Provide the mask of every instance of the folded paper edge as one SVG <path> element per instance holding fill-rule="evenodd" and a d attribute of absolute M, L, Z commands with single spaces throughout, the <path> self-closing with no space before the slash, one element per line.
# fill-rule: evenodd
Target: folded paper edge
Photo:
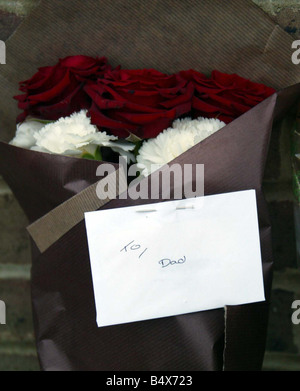
<path fill-rule="evenodd" d="M 35 222 L 27 227 L 27 230 L 29 234 L 34 241 L 40 252 L 43 253 L 65 234 L 84 219 L 84 213 L 97 210 L 109 202 L 109 201 L 123 192 L 128 188 L 124 171 L 122 167 L 108 175 L 108 176 L 92 185 L 63 203 Z M 99 194 L 99 185 L 103 180 L 107 186 L 107 190 L 105 194 Z"/>

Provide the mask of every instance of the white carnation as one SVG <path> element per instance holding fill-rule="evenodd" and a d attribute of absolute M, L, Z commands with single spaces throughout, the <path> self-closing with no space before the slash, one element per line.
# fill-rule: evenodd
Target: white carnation
<path fill-rule="evenodd" d="M 217 119 L 211 119 L 199 117 L 198 119 L 194 119 L 188 118 L 175 120 L 171 128 L 166 129 L 155 138 L 145 141 L 139 151 L 137 158 L 137 166 L 143 176 L 149 175 L 156 170 L 175 159 L 177 157 L 195 145 L 211 135 L 226 125 L 225 123 Z"/>
<path fill-rule="evenodd" d="M 35 120 L 27 120 L 22 123 L 18 124 L 17 127 L 15 137 L 11 140 L 10 144 L 19 147 L 27 149 L 29 149 L 35 145 L 36 141 L 34 135 L 35 133 L 45 126 L 44 124 Z"/>
<path fill-rule="evenodd" d="M 57 121 L 46 125 L 39 131 L 34 133 L 36 145 L 30 149 L 56 154 L 73 155 L 81 155 L 85 147 L 98 146 L 110 146 L 112 141 L 118 138 L 114 136 L 108 135 L 104 132 L 99 132 L 96 126 L 92 125 L 89 117 L 87 117 L 85 109 L 78 113 L 74 113 L 69 117 L 61 118 Z"/>
<path fill-rule="evenodd" d="M 135 149 L 135 144 L 124 140 L 119 140 L 114 136 L 106 134 L 106 132 L 99 132 L 96 126 L 92 125 L 85 109 L 75 113 L 68 117 L 62 118 L 54 122 L 42 121 L 31 119 L 17 125 L 17 129 L 15 137 L 10 143 L 12 145 L 41 152 L 66 155 L 71 156 L 73 155 L 78 156 L 86 154 L 90 154 L 94 156 L 98 147 L 109 147 L 114 151 L 127 158 L 128 163 L 135 160 L 135 155 L 131 152 Z"/>

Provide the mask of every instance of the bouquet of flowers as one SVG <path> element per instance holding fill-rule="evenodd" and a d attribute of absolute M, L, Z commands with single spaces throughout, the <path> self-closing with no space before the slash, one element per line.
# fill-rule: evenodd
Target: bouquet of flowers
<path fill-rule="evenodd" d="M 18 124 L 16 134 L 10 144 L 35 151 L 79 157 L 103 161 L 103 153 L 109 161 L 115 161 L 114 152 L 127 158 L 127 162 L 137 162 L 142 175 L 147 176 L 156 169 L 170 162 L 189 149 L 273 94 L 275 90 L 262 84 L 252 82 L 235 74 L 231 75 L 215 71 L 209 77 L 194 70 L 182 71 L 172 75 L 162 73 L 154 69 L 124 70 L 120 66 L 114 69 L 105 57 L 95 58 L 80 55 L 63 58 L 54 66 L 43 67 L 30 79 L 20 83 L 20 89 L 24 94 L 15 97 L 18 101 L 18 107 L 24 111 L 17 118 Z"/>
<path fill-rule="evenodd" d="M 261 369 L 264 354 L 272 274 L 272 258 L 270 225 L 262 188 L 262 182 L 272 125 L 284 115 L 300 96 L 300 85 L 294 85 L 280 90 L 237 75 L 239 66 L 231 60 L 233 40 L 220 33 L 218 47 L 230 66 L 231 73 L 220 72 L 215 65 L 206 71 L 215 57 L 208 39 L 201 40 L 202 56 L 195 66 L 168 73 L 153 68 L 112 66 L 106 57 L 80 55 L 52 57 L 54 63 L 61 57 L 57 64 L 40 68 L 31 78 L 20 83 L 21 94 L 15 96 L 21 111 L 17 119 L 16 133 L 9 143 L 0 142 L 0 171 L 26 213 L 30 223 L 28 229 L 32 246 L 32 303 L 37 350 L 42 370 L 176 370 L 254 370 Z M 168 165 L 205 164 L 205 196 L 252 189 L 256 191 L 265 293 L 266 301 L 107 327 L 97 328 L 87 237 L 84 220 L 84 212 L 153 203 L 165 200 L 164 192 L 154 175 Z M 97 37 L 107 51 L 99 50 L 101 55 L 114 52 L 113 41 L 109 46 L 103 37 L 111 28 L 124 32 L 122 21 L 128 21 L 134 7 L 124 8 L 124 1 L 115 1 L 114 6 L 123 9 L 116 23 L 111 24 L 113 10 L 110 3 L 102 2 L 100 15 L 92 1 L 82 9 L 82 3 L 73 0 L 67 3 L 80 17 L 80 22 L 89 20 L 86 33 L 90 32 L 92 45 Z M 149 21 L 149 7 L 161 7 L 169 16 L 171 3 L 173 13 L 182 19 L 182 3 L 167 0 L 146 6 L 138 1 L 137 10 Z M 251 61 L 243 68 L 248 71 L 257 65 L 256 58 L 263 54 L 265 62 L 273 67 L 272 56 L 268 57 L 273 41 L 269 38 L 267 47 L 258 54 L 249 47 Z M 131 198 L 129 193 L 133 187 L 139 188 L 154 181 L 157 198 L 153 198 L 149 189 L 144 197 Z M 215 2 L 201 2 L 202 17 L 209 21 L 216 16 Z M 90 16 L 97 14 L 103 23 L 99 30 L 89 28 Z M 232 19 L 232 4 L 222 2 L 222 27 L 224 15 Z M 97 193 L 98 185 L 116 183 L 115 190 Z M 239 15 L 246 14 L 256 20 L 256 10 L 249 13 L 235 1 Z M 192 0 L 184 3 L 185 12 L 199 7 L 200 3 Z M 194 186 L 198 181 L 197 172 L 193 171 L 192 176 L 183 180 Z M 158 17 L 156 32 L 169 36 Z M 48 16 L 58 2 L 43 3 Z M 175 199 L 176 182 L 170 181 L 170 197 Z M 129 181 L 124 172 L 133 167 L 137 168 Z M 122 47 L 123 58 L 133 58 L 129 49 Z M 184 44 L 180 56 L 186 55 L 190 49 Z M 279 79 L 280 69 L 275 63 L 274 73 Z M 154 40 L 150 37 L 147 42 L 152 49 Z M 56 18 L 52 28 L 64 18 Z M 129 31 L 125 29 L 124 39 L 128 40 Z M 240 35 L 235 47 L 240 48 Z M 134 46 L 135 59 L 139 54 Z M 85 38 L 84 49 L 89 43 Z"/>

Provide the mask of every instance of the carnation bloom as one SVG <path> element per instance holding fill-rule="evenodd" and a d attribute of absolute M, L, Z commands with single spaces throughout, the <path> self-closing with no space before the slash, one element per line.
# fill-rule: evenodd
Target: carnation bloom
<path fill-rule="evenodd" d="M 200 118 L 192 120 L 191 118 L 179 119 L 175 120 L 171 128 L 166 129 L 155 138 L 150 139 L 144 142 L 139 151 L 137 158 L 137 167 L 140 169 L 141 175 L 146 176 L 168 163 L 195 145 L 225 126 L 225 123 L 217 119 Z"/>
<path fill-rule="evenodd" d="M 96 127 L 90 123 L 90 119 L 86 115 L 86 111 L 83 110 L 78 113 L 75 113 L 68 117 L 62 118 L 55 122 L 49 123 L 37 132 L 34 133 L 34 137 L 36 141 L 36 145 L 31 149 L 58 154 L 76 155 L 82 153 L 82 148 L 88 145 L 106 145 L 117 138 L 110 136 L 103 132 L 98 132 Z"/>
<path fill-rule="evenodd" d="M 10 144 L 15 146 L 20 147 L 27 149 L 29 149 L 35 145 L 36 141 L 34 135 L 36 131 L 38 131 L 45 126 L 45 124 L 35 120 L 27 120 L 22 123 L 18 124 L 17 127 L 15 137 L 11 140 Z"/>
<path fill-rule="evenodd" d="M 87 114 L 86 110 L 81 110 L 79 113 L 73 113 L 70 117 L 60 118 L 57 122 L 50 123 L 34 134 L 36 145 L 30 149 L 33 150 L 57 154 L 70 155 L 81 155 L 85 153 L 93 154 L 98 146 L 110 147 L 115 151 L 130 158 L 130 151 L 134 149 L 134 145 L 127 142 L 115 142 L 118 138 L 114 136 L 106 134 L 106 132 L 99 132 L 96 126 L 91 124 L 90 118 L 85 114 Z"/>
<path fill-rule="evenodd" d="M 85 109 L 75 113 L 68 117 L 61 118 L 57 121 L 45 124 L 35 121 L 28 121 L 18 125 L 16 136 L 10 143 L 16 146 L 41 152 L 66 155 L 79 155 L 87 154 L 94 155 L 98 146 L 109 147 L 114 151 L 126 157 L 129 161 L 134 159 L 134 155 L 130 152 L 135 148 L 135 144 L 120 140 L 115 136 L 109 135 L 104 132 L 99 132 L 96 126 L 92 125 Z"/>

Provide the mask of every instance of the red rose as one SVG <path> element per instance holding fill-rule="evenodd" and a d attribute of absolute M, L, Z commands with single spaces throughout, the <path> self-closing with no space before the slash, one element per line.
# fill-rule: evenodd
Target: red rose
<path fill-rule="evenodd" d="M 132 134 L 141 139 L 152 138 L 157 136 L 161 131 L 170 126 L 175 119 L 190 112 L 193 92 L 193 85 L 178 74 L 172 75 L 167 75 L 153 69 L 135 70 L 120 70 L 112 72 L 108 79 L 103 79 L 99 78 L 97 83 L 93 84 L 89 84 L 85 87 L 85 91 L 89 94 L 93 102 L 92 106 L 89 112 L 93 124 L 97 125 L 99 129 L 107 131 L 121 138 L 126 138 Z"/>
<path fill-rule="evenodd" d="M 192 106 L 193 112 L 193 117 L 203 116 L 206 117 L 216 117 L 226 123 L 230 122 L 244 113 L 274 93 L 275 90 L 262 84 L 256 83 L 241 77 L 236 74 L 226 74 L 215 70 L 209 79 L 203 74 L 193 70 L 180 72 L 181 76 L 188 80 L 193 82 L 195 89 Z"/>
<path fill-rule="evenodd" d="M 57 65 L 39 68 L 38 72 L 30 79 L 20 83 L 20 90 L 25 94 L 14 97 L 18 102 L 18 107 L 25 111 L 17 117 L 17 122 L 21 122 L 29 115 L 38 118 L 50 120 L 56 120 L 62 117 L 68 116 L 74 112 L 90 107 L 91 102 L 88 95 L 85 92 L 83 88 L 87 81 L 94 80 L 110 68 L 105 57 L 101 58 L 94 58 L 81 55 L 76 56 L 70 56 L 60 60 Z"/>

